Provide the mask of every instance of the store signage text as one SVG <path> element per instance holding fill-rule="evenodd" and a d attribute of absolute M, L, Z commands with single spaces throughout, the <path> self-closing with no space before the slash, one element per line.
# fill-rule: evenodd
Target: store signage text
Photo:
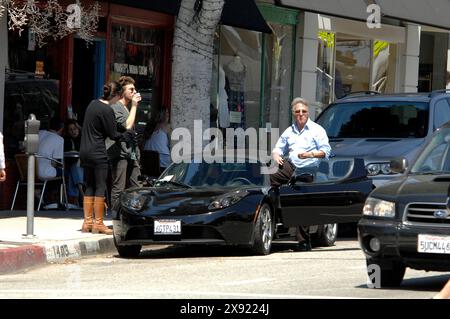
<path fill-rule="evenodd" d="M 144 75 L 145 77 L 148 73 L 148 67 L 146 66 L 140 66 L 123 63 L 114 63 L 114 72 L 125 74 Z"/>

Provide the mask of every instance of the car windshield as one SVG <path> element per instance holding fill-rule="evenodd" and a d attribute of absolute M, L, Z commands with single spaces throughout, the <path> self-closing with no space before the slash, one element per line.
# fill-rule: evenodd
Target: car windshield
<path fill-rule="evenodd" d="M 450 173 L 450 128 L 442 128 L 434 135 L 430 142 L 420 154 L 416 161 L 411 168 L 411 173 L 420 174 L 435 174 Z"/>
<path fill-rule="evenodd" d="M 328 108 L 318 117 L 317 121 L 326 131 L 329 138 L 404 138 L 413 137 L 420 138 L 425 137 L 428 127 L 428 103 L 420 102 L 383 101 L 375 102 L 367 102 L 349 103 L 337 103 L 332 105 Z"/>
<path fill-rule="evenodd" d="M 252 163 L 248 162 L 242 163 L 209 163 L 203 162 L 201 163 L 174 163 L 164 172 L 156 182 L 155 186 L 171 183 L 182 187 L 183 183 L 186 187 L 192 186 L 197 187 L 234 187 L 246 185 L 255 186 L 264 186 L 264 175 L 261 174 L 259 163 Z"/>

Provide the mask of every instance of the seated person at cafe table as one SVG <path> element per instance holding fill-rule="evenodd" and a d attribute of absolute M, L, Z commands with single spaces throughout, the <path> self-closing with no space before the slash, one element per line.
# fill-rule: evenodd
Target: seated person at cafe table
<path fill-rule="evenodd" d="M 64 145 L 64 140 L 58 133 L 62 128 L 62 123 L 56 118 L 52 118 L 48 124 L 47 128 L 45 124 L 40 126 L 45 129 L 39 130 L 38 164 L 38 177 L 42 180 L 53 178 L 62 175 L 62 167 L 59 166 L 54 162 L 46 158 L 49 158 L 59 161 L 63 161 Z M 47 157 L 45 158 L 39 157 L 40 156 Z"/>
<path fill-rule="evenodd" d="M 65 173 L 68 184 L 68 195 L 70 203 L 81 205 L 84 194 L 84 173 L 83 169 L 80 165 L 79 158 L 79 153 L 81 138 L 81 127 L 75 119 L 68 119 L 65 123 L 63 134 L 64 142 Z"/>

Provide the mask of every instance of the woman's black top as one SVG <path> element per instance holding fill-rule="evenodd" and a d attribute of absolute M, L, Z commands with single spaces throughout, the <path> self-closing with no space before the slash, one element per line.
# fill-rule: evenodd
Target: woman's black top
<path fill-rule="evenodd" d="M 73 138 L 69 136 L 65 136 L 64 139 L 64 152 L 77 151 L 77 153 L 80 149 L 81 139 L 81 130 L 79 135 L 75 138 Z"/>
<path fill-rule="evenodd" d="M 108 137 L 114 141 L 123 136 L 117 130 L 114 112 L 110 106 L 98 100 L 91 101 L 86 110 L 81 134 L 80 157 L 81 167 L 108 167 L 108 161 L 105 143 L 105 139 Z"/>

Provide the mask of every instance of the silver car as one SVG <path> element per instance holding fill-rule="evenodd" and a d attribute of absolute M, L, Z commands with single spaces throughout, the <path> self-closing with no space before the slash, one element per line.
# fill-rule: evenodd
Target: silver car
<path fill-rule="evenodd" d="M 368 174 L 376 188 L 400 175 L 390 171 L 389 163 L 392 158 L 399 157 L 405 158 L 410 162 L 415 158 L 420 148 L 434 131 L 450 119 L 450 93 L 443 90 L 429 93 L 394 94 L 384 95 L 369 91 L 353 94 L 340 99 L 328 106 L 318 117 L 316 122 L 323 126 L 329 137 L 333 153 L 338 157 L 356 157 L 364 159 Z"/>

